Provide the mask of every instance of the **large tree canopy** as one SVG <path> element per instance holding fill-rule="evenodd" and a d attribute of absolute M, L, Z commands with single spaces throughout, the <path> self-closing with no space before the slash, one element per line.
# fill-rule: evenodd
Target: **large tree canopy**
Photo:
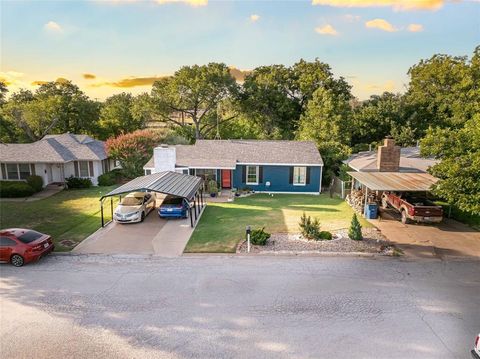
<path fill-rule="evenodd" d="M 299 128 L 297 134 L 297 139 L 302 140 L 311 140 L 315 141 L 324 161 L 326 171 L 323 178 L 324 183 L 328 184 L 335 172 L 337 172 L 342 160 L 346 158 L 350 152 L 351 128 L 351 108 L 349 104 L 349 96 L 339 94 L 335 94 L 333 90 L 327 90 L 323 88 L 319 88 L 314 92 L 313 97 L 309 102 L 305 113 L 301 116 Z"/>
<path fill-rule="evenodd" d="M 421 144 L 422 154 L 436 156 L 441 160 L 439 164 L 433 166 L 430 171 L 434 175 L 440 179 L 439 183 L 435 186 L 434 192 L 441 197 L 447 200 L 462 210 L 480 215 L 480 112 L 471 119 L 466 122 L 464 127 L 458 130 L 450 128 L 446 129 L 437 128 L 428 130 L 426 137 L 422 140 Z"/>
<path fill-rule="evenodd" d="M 101 109 L 99 125 L 102 138 L 115 137 L 122 133 L 128 133 L 143 128 L 145 124 L 144 119 L 139 113 L 131 111 L 133 108 L 134 98 L 131 94 L 125 93 L 114 95 L 106 99 Z"/>
<path fill-rule="evenodd" d="M 99 104 L 91 100 L 75 85 L 68 81 L 43 83 L 34 93 L 25 89 L 13 94 L 7 102 L 3 104 L 2 109 L 3 124 L 2 128 L 7 132 L 5 142 L 12 142 L 35 141 L 50 133 L 62 133 L 66 132 L 77 133 L 95 133 L 99 109 Z"/>
<path fill-rule="evenodd" d="M 246 76 L 240 101 L 241 111 L 260 126 L 267 137 L 274 138 L 292 139 L 299 125 L 300 117 L 316 90 L 321 88 L 332 91 L 336 94 L 351 98 L 350 87 L 343 78 L 335 79 L 329 66 L 317 59 L 313 62 L 301 60 L 289 68 L 283 65 L 274 65 L 258 67 Z"/>
<path fill-rule="evenodd" d="M 175 72 L 173 76 L 164 78 L 154 83 L 151 95 L 152 99 L 152 106 L 154 113 L 159 119 L 182 127 L 187 126 L 180 118 L 189 118 L 193 123 L 195 139 L 203 138 L 215 129 L 217 121 L 221 122 L 230 120 L 234 117 L 222 118 L 218 110 L 220 103 L 231 96 L 235 96 L 238 89 L 235 79 L 231 76 L 229 68 L 225 64 L 209 63 L 208 65 L 198 66 L 186 66 Z"/>

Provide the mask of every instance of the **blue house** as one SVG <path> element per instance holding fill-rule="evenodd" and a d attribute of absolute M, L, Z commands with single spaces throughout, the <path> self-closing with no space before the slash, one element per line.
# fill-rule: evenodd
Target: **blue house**
<path fill-rule="evenodd" d="M 249 188 L 257 192 L 298 193 L 318 194 L 321 190 L 321 183 L 323 168 L 323 161 L 314 142 L 308 141 L 254 140 L 199 140 L 193 145 L 178 145 L 172 146 L 162 145 L 154 149 L 154 155 L 144 167 L 145 174 L 149 174 L 164 171 L 174 171 L 199 176 L 207 180 L 215 179 L 222 189 L 236 188 L 240 189 Z"/>

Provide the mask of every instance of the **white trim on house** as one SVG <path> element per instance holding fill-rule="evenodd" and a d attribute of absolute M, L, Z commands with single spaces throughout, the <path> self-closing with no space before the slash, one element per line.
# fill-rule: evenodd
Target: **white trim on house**
<path fill-rule="evenodd" d="M 176 169 L 225 169 L 234 170 L 237 168 L 235 167 L 231 167 L 207 166 L 191 166 L 187 167 L 181 166 L 183 167 L 176 167 Z"/>
<path fill-rule="evenodd" d="M 323 167 L 323 164 L 317 164 L 319 163 L 311 164 L 307 164 L 289 163 L 237 163 L 237 165 L 243 165 L 262 166 L 288 166 L 293 167 L 291 166 L 304 167 Z"/>
<path fill-rule="evenodd" d="M 260 193 L 279 194 L 301 194 L 314 195 L 318 195 L 321 193 L 317 192 L 304 192 L 286 191 L 259 191 L 255 190 L 254 193 Z"/>

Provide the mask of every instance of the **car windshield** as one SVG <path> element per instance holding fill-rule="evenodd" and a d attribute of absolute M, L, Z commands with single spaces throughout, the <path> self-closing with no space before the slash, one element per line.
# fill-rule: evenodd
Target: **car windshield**
<path fill-rule="evenodd" d="M 28 231 L 21 235 L 22 236 L 17 237 L 21 242 L 25 243 L 29 243 L 34 241 L 38 239 L 43 236 L 43 234 L 35 231 Z"/>
<path fill-rule="evenodd" d="M 121 205 L 128 206 L 134 206 L 141 205 L 143 201 L 143 197 L 126 197 L 122 200 Z"/>

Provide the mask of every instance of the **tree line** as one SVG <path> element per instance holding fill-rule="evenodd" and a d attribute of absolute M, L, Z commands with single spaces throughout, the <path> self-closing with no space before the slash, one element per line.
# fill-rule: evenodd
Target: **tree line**
<path fill-rule="evenodd" d="M 262 66 L 249 71 L 242 84 L 236 81 L 225 64 L 215 63 L 182 67 L 172 75 L 155 82 L 150 92 L 134 96 L 128 93 L 114 95 L 101 102 L 91 99 L 73 83 L 65 80 L 43 84 L 35 91 L 21 90 L 6 97 L 8 88 L 1 84 L 0 142 L 28 142 L 38 140 L 46 134 L 68 132 L 89 134 L 97 138 L 106 139 L 137 130 L 156 122 L 168 124 L 171 132 L 191 142 L 200 138 L 218 138 L 291 139 L 315 141 L 325 162 L 325 183 L 339 170 L 342 162 L 349 154 L 375 146 L 387 135 L 393 136 L 401 146 L 413 145 L 420 141 L 423 154 L 436 156 L 444 160 L 431 171 L 443 180 L 438 192 L 446 199 L 457 202 L 463 209 L 480 212 L 479 128 L 480 124 L 480 46 L 477 46 L 470 57 L 437 54 L 414 65 L 408 71 L 409 83 L 404 94 L 385 92 L 360 102 L 352 94 L 350 85 L 343 77 L 335 78 L 329 65 L 318 60 L 310 61 L 301 60 L 291 66 L 277 65 Z"/>

